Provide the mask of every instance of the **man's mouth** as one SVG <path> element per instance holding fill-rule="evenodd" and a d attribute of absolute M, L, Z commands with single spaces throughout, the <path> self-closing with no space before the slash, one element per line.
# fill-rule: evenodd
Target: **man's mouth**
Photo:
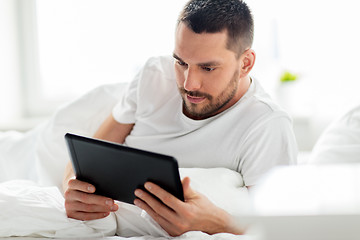
<path fill-rule="evenodd" d="M 191 103 L 196 104 L 200 103 L 207 98 L 205 97 L 196 97 L 186 94 L 187 100 Z"/>

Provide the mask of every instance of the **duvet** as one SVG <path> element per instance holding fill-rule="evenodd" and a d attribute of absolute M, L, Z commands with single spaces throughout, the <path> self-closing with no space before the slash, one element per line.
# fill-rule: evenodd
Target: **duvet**
<path fill-rule="evenodd" d="M 100 86 L 79 98 L 59 108 L 52 117 L 35 128 L 25 133 L 13 132 L 0 132 L 0 237 L 82 238 L 120 238 L 153 239 L 169 239 L 168 234 L 145 212 L 133 205 L 119 202 L 119 210 L 103 219 L 91 221 L 80 221 L 67 218 L 64 207 L 64 199 L 60 189 L 64 170 L 69 158 L 64 139 L 65 132 L 70 132 L 81 135 L 92 136 L 103 120 L 107 117 L 127 86 L 125 83 Z M 180 168 L 181 177 L 189 176 L 191 180 L 191 186 L 196 190 L 204 194 L 217 205 L 234 215 L 240 216 L 249 210 L 249 200 L 247 190 L 239 173 L 223 168 L 206 169 L 196 168 Z M 186 233 L 174 239 L 252 239 L 250 235 L 238 236 L 224 233 L 211 236 L 201 232 L 193 232 Z"/>

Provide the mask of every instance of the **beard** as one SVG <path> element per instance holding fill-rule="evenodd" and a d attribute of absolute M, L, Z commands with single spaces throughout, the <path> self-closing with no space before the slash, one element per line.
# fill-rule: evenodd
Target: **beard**
<path fill-rule="evenodd" d="M 184 114 L 191 118 L 199 120 L 201 119 L 205 119 L 214 115 L 221 112 L 224 107 L 232 100 L 237 92 L 238 88 L 238 78 L 239 70 L 236 70 L 233 75 L 229 83 L 223 91 L 219 95 L 215 97 L 209 94 L 197 91 L 188 91 L 183 87 L 179 87 L 179 91 L 181 96 L 183 100 L 183 104 Z M 194 97 L 204 97 L 208 103 L 204 106 L 186 101 L 186 96 L 188 95 Z"/>

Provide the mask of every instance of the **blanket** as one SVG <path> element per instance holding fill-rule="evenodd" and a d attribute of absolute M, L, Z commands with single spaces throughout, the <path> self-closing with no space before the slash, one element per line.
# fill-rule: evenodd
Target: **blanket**
<path fill-rule="evenodd" d="M 26 133 L 11 132 L 0 133 L 0 182 L 15 179 L 24 178 L 32 180 L 43 186 L 56 186 L 60 188 L 66 164 L 70 159 L 66 149 L 64 136 L 68 131 L 79 135 L 92 136 L 100 125 L 111 112 L 112 108 L 120 98 L 127 84 L 123 83 L 118 84 L 113 84 L 103 85 L 85 94 L 79 98 L 59 108 L 48 121 L 46 121 L 35 128 Z"/>
<path fill-rule="evenodd" d="M 10 237 L 14 236 L 27 237 L 68 238 L 99 238 L 116 235 L 126 238 L 138 237 L 140 239 L 169 239 L 168 234 L 145 212 L 133 205 L 119 202 L 119 210 L 104 219 L 89 221 L 80 221 L 67 218 L 64 207 L 64 198 L 60 191 L 62 182 L 63 173 L 69 158 L 64 139 L 65 133 L 69 132 L 86 136 L 92 136 L 103 121 L 111 112 L 113 107 L 122 95 L 128 84 L 124 83 L 119 83 L 100 86 L 74 101 L 59 108 L 50 119 L 26 133 L 10 132 L 0 133 L 0 221 L 1 225 L 0 237 Z M 240 174 L 230 170 L 221 168 L 211 169 L 191 168 L 193 169 L 179 169 L 182 177 L 187 176 L 191 177 L 191 186 L 196 190 L 204 194 L 217 205 L 234 215 L 240 215 L 248 210 L 248 194 Z M 238 236 L 223 233 L 210 236 L 204 233 L 195 231 L 186 233 L 176 239 L 247 239 L 251 236 Z"/>
<path fill-rule="evenodd" d="M 57 187 L 44 187 L 28 180 L 12 180 L 0 184 L 0 220 L 1 224 L 0 237 L 22 236 L 33 237 L 64 238 L 85 237 L 85 238 L 111 236 L 116 235 L 124 237 L 144 236 L 162 238 L 169 238 L 169 236 L 147 213 L 134 205 L 118 202 L 119 210 L 103 219 L 90 221 L 80 221 L 73 219 L 67 218 L 64 207 L 64 198 Z M 216 204 L 235 215 L 240 215 L 247 211 L 247 189 L 242 187 L 242 179 L 239 174 L 231 170 L 219 168 L 215 169 L 195 169 L 179 169 L 182 176 L 189 176 L 192 180 L 192 187 L 206 195 Z M 199 232 L 191 232 L 178 239 L 203 236 L 202 237 L 208 236 L 210 240 L 212 236 Z M 228 239 L 231 234 L 218 234 L 217 236 L 225 235 Z M 232 235 L 233 238 L 237 237 Z"/>

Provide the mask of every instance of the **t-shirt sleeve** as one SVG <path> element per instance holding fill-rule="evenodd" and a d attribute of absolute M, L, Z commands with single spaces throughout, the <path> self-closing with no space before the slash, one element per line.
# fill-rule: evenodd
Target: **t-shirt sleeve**
<path fill-rule="evenodd" d="M 139 79 L 141 75 L 140 71 L 135 77 L 129 84 L 127 89 L 126 89 L 125 93 L 118 103 L 115 106 L 112 111 L 112 114 L 114 118 L 117 122 L 126 124 L 135 123 L 135 116 L 137 108 L 138 100 L 138 89 Z"/>
<path fill-rule="evenodd" d="M 290 118 L 282 116 L 278 116 L 270 119 L 265 122 L 251 131 L 249 133 L 244 145 L 244 151 L 242 155 L 243 160 L 239 166 L 239 170 L 243 177 L 246 186 L 255 186 L 258 181 L 267 171 L 276 166 L 281 165 L 292 165 L 297 163 L 297 145 Z"/>
<path fill-rule="evenodd" d="M 115 120 L 121 123 L 127 124 L 136 123 L 137 120 L 147 114 L 153 114 L 154 110 L 154 105 L 160 106 L 164 99 L 160 94 L 155 94 L 162 89 L 167 89 L 169 92 L 169 87 L 173 87 L 173 59 L 167 56 L 165 57 L 155 57 L 151 58 L 145 63 L 143 67 L 129 84 L 123 96 L 113 109 L 112 114 Z"/>

